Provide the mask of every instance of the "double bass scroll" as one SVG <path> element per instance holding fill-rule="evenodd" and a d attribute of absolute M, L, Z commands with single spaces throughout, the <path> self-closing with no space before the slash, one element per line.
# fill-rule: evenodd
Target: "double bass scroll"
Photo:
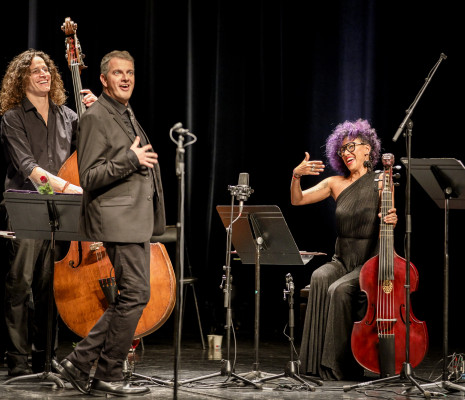
<path fill-rule="evenodd" d="M 66 56 L 69 67 L 71 71 L 74 91 L 74 95 L 76 110 L 79 120 L 86 109 L 82 101 L 82 93 L 81 95 L 82 85 L 80 76 L 82 70 L 86 68 L 83 60 L 85 56 L 82 52 L 81 46 L 76 34 L 77 30 L 77 24 L 72 21 L 68 16 L 60 29 L 66 34 L 65 44 L 66 46 Z"/>

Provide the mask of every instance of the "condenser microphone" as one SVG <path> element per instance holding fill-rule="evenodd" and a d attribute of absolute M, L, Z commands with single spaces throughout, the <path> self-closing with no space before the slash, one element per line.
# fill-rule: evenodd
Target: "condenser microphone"
<path fill-rule="evenodd" d="M 295 288 L 292 276 L 289 272 L 286 276 L 286 279 L 289 292 L 292 294 L 294 293 L 294 290 Z"/>
<path fill-rule="evenodd" d="M 243 209 L 243 204 L 248 198 L 253 191 L 249 185 L 249 174 L 247 173 L 240 173 L 239 175 L 238 184 L 236 187 L 235 194 L 236 200 L 239 201 L 239 214 L 241 214 Z"/>
<path fill-rule="evenodd" d="M 229 185 L 228 189 L 233 197 L 234 196 L 239 203 L 239 214 L 241 214 L 243 209 L 243 204 L 248 198 L 253 191 L 249 185 L 249 173 L 240 173 L 237 187 Z"/>
<path fill-rule="evenodd" d="M 247 173 L 241 173 L 240 172 L 238 181 L 236 199 L 239 201 L 246 201 L 249 196 L 248 190 L 249 191 L 250 190 L 249 181 L 249 174 Z"/>

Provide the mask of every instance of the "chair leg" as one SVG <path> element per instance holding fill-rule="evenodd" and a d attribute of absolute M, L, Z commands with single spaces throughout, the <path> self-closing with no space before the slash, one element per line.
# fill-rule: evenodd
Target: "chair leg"
<path fill-rule="evenodd" d="M 185 301 L 187 289 L 187 285 L 191 287 L 192 289 L 194 299 L 194 303 L 196 310 L 197 317 L 199 328 L 203 350 L 207 349 L 206 348 L 205 341 L 202 328 L 199 310 L 197 298 L 195 290 L 194 282 L 190 282 L 185 284 L 184 289 L 184 297 L 182 313 L 182 321 L 184 320 L 184 316 L 185 306 L 186 302 Z"/>
<path fill-rule="evenodd" d="M 198 304 L 195 288 L 194 284 L 193 283 L 189 286 L 191 286 L 193 292 L 194 302 L 196 310 L 199 328 L 201 338 L 202 346 L 203 350 L 207 349 L 206 348 L 203 332 L 201 322 Z"/>

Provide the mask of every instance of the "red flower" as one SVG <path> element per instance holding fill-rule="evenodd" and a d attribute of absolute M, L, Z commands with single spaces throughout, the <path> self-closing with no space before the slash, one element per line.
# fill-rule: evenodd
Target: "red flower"
<path fill-rule="evenodd" d="M 41 175 L 40 180 L 43 184 L 47 183 L 47 178 L 46 176 L 42 176 Z"/>

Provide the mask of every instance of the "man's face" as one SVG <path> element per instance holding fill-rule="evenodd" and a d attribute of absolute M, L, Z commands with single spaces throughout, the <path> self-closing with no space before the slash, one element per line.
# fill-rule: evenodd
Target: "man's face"
<path fill-rule="evenodd" d="M 26 91 L 26 95 L 38 96 L 40 97 L 47 96 L 50 90 L 51 80 L 51 75 L 45 62 L 41 57 L 36 56 L 32 60 L 31 64 L 29 68 L 30 73 L 27 79 Z"/>
<path fill-rule="evenodd" d="M 134 89 L 135 80 L 134 69 L 134 64 L 128 60 L 120 58 L 112 58 L 109 62 L 108 67 L 109 67 L 107 75 L 108 76 L 100 75 L 100 79 L 104 88 L 105 93 L 117 101 L 127 106 L 128 103 Z"/>

